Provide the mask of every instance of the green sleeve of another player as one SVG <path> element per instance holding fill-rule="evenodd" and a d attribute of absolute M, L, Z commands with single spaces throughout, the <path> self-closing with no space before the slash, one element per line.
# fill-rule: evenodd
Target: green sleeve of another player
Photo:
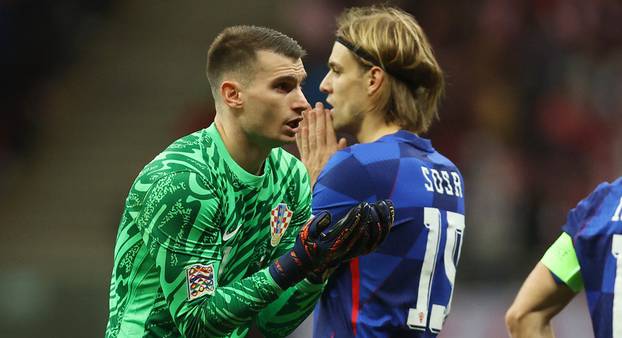
<path fill-rule="evenodd" d="M 580 291 L 583 287 L 583 282 L 580 270 L 580 266 L 576 255 L 571 236 L 564 232 L 560 236 L 551 246 L 540 261 L 558 278 L 563 282 L 572 290 L 576 293 Z"/>
<path fill-rule="evenodd" d="M 160 285 L 166 298 L 172 318 L 181 333 L 185 337 L 221 337 L 231 335 L 236 329 L 248 327 L 260 310 L 278 298 L 282 291 L 269 274 L 267 268 L 243 279 L 224 286 L 218 286 L 218 272 L 221 259 L 221 241 L 219 225 L 213 223 L 219 208 L 219 199 L 212 187 L 198 174 L 191 172 L 179 172 L 161 178 L 151 187 L 144 200 L 142 209 L 137 220 L 143 234 L 143 239 L 146 243 L 160 273 Z"/>
<path fill-rule="evenodd" d="M 322 292 L 324 284 L 314 284 L 304 279 L 294 287 L 288 289 L 275 301 L 259 313 L 256 324 L 265 337 L 285 337 L 295 330 L 308 316 L 313 310 L 316 303 Z M 301 228 L 308 220 L 311 216 L 311 194 L 308 176 L 305 170 L 302 169 L 299 184 L 290 186 L 290 194 L 296 196 L 297 201 L 291 225 L 272 258 L 274 260 L 291 249 Z"/>

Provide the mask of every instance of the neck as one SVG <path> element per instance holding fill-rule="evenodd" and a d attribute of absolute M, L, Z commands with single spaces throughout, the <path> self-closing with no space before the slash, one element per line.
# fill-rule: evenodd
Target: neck
<path fill-rule="evenodd" d="M 375 114 L 371 112 L 365 114 L 359 130 L 355 136 L 357 140 L 361 143 L 370 143 L 375 141 L 384 136 L 395 133 L 401 129 L 399 125 L 385 122 L 383 115 L 379 114 Z"/>
<path fill-rule="evenodd" d="M 263 147 L 252 141 L 246 133 L 240 128 L 238 124 L 233 121 L 222 114 L 217 113 L 214 122 L 226 148 L 233 160 L 241 167 L 248 172 L 255 175 L 260 175 L 263 170 L 263 164 L 272 148 L 270 147 Z"/>

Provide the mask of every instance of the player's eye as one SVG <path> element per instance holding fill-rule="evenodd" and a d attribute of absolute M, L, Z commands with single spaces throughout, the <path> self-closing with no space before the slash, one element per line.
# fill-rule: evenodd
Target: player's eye
<path fill-rule="evenodd" d="M 286 82 L 277 82 L 274 87 L 277 91 L 287 93 L 294 89 L 294 85 L 290 83 Z"/>

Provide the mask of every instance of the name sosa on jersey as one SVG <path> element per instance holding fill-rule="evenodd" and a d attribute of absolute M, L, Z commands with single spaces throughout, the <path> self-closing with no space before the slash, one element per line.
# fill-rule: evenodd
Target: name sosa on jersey
<path fill-rule="evenodd" d="M 426 167 L 421 167 L 422 172 L 426 182 L 425 187 L 427 191 L 442 194 L 446 194 L 452 196 L 463 197 L 460 177 L 457 172 L 452 171 L 450 172 L 444 170 L 430 169 Z"/>

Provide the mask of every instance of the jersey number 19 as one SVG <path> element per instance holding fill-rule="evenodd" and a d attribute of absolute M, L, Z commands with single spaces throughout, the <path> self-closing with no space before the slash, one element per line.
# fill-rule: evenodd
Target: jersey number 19
<path fill-rule="evenodd" d="M 616 260 L 616 268 L 614 288 L 612 316 L 613 334 L 613 338 L 622 338 L 622 263 L 622 235 L 618 234 L 614 234 L 612 241 L 612 254 Z"/>
<path fill-rule="evenodd" d="M 416 308 L 409 309 L 407 324 L 411 329 L 423 330 L 427 328 L 434 333 L 440 332 L 444 321 L 449 312 L 453 293 L 456 270 L 456 265 L 459 259 L 465 223 L 464 215 L 446 210 L 446 225 L 442 223 L 441 210 L 434 208 L 424 208 L 424 224 L 428 231 L 426 248 L 420 276 Z M 440 248 L 443 229 L 447 231 L 443 257 L 444 270 L 451 289 L 446 305 L 442 304 L 430 304 L 431 291 L 434 280 L 438 255 Z"/>

